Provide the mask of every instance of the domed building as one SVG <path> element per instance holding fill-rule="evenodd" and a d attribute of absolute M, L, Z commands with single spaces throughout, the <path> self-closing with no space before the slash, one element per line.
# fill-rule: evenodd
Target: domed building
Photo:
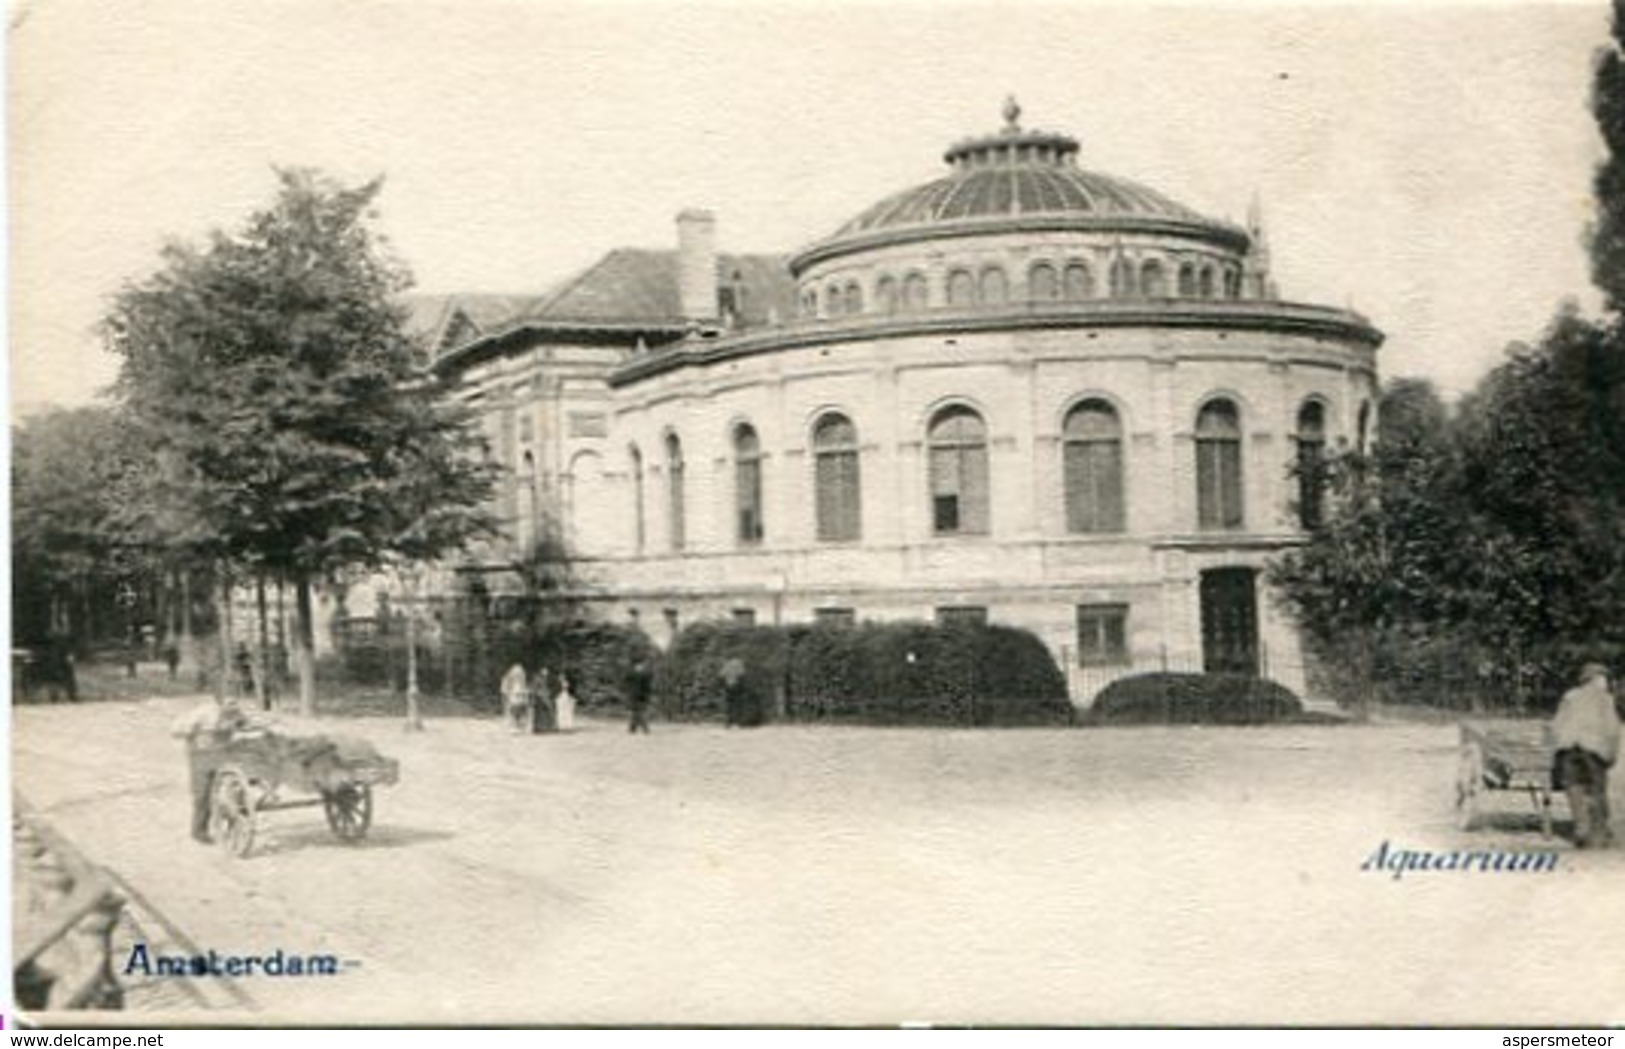
<path fill-rule="evenodd" d="M 1158 669 L 1260 673 L 1302 689 L 1298 636 L 1267 595 L 1260 573 L 1270 556 L 1299 541 L 1321 501 L 1297 463 L 1363 440 L 1376 390 L 1377 330 L 1354 312 L 1279 299 L 1261 231 L 1207 218 L 1149 188 L 1080 167 L 1073 137 L 1022 129 L 1012 102 L 1002 130 L 949 147 L 942 177 L 883 199 L 790 257 L 718 255 L 710 213 L 684 212 L 676 252 L 617 251 L 538 300 L 453 300 L 436 319 L 439 368 L 458 377 L 512 475 L 501 502 L 515 545 L 528 546 L 552 512 L 575 556 L 584 599 L 605 617 L 638 619 L 659 642 L 695 619 L 725 617 L 756 623 L 909 619 L 987 621 L 1031 629 L 1053 649 L 1080 704 L 1120 675 Z"/>

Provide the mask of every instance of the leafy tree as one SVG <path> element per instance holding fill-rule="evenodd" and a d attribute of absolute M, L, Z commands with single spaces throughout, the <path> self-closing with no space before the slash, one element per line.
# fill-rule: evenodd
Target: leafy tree
<path fill-rule="evenodd" d="M 1612 39 L 1599 53 L 1593 82 L 1592 109 L 1607 151 L 1607 157 L 1595 174 L 1593 186 L 1599 212 L 1592 230 L 1591 246 L 1593 282 L 1604 294 L 1607 307 L 1615 316 L 1625 311 L 1625 13 L 1616 3 L 1611 27 Z"/>
<path fill-rule="evenodd" d="M 278 198 L 236 234 L 216 232 L 202 249 L 176 244 L 163 249 L 159 271 L 121 291 L 103 324 L 108 343 L 123 358 L 117 389 L 165 465 L 164 483 L 196 527 L 194 546 L 259 578 L 290 582 L 295 589 L 295 654 L 303 712 L 314 708 L 312 584 L 346 569 L 377 569 L 394 560 L 422 560 L 451 551 L 492 526 L 483 510 L 494 476 L 467 421 L 423 366 L 423 351 L 409 339 L 397 297 L 410 279 L 368 227 L 380 181 L 350 189 L 305 170 L 282 170 Z"/>
<path fill-rule="evenodd" d="M 1550 689 L 1585 651 L 1625 650 L 1625 625 L 1618 614 L 1625 605 L 1625 361 L 1616 327 L 1603 327 L 1586 320 L 1571 307 L 1560 313 L 1536 348 L 1516 347 L 1507 362 L 1490 374 L 1462 407 L 1460 431 L 1466 486 L 1486 532 L 1494 539 L 1493 560 L 1485 558 L 1477 613 L 1501 628 L 1499 641 L 1519 645 Z"/>
<path fill-rule="evenodd" d="M 53 634 L 87 641 L 113 629 L 117 615 L 114 601 L 123 575 L 131 568 L 119 551 L 115 525 L 116 505 L 109 495 L 126 461 L 111 411 L 94 407 L 55 411 L 34 417 L 12 430 L 12 552 L 14 629 L 18 639 L 37 645 Z"/>
<path fill-rule="evenodd" d="M 1592 105 L 1608 154 L 1594 180 L 1598 213 L 1591 239 L 1593 278 L 1609 312 L 1600 322 L 1585 319 L 1572 304 L 1563 308 L 1535 346 L 1514 345 L 1506 361 L 1483 380 L 1452 416 L 1421 388 L 1392 383 L 1382 405 L 1381 429 L 1371 463 L 1345 464 L 1338 485 L 1338 513 L 1271 571 L 1282 595 L 1303 624 L 1315 649 L 1358 666 L 1361 683 L 1399 687 L 1419 665 L 1474 664 L 1480 689 L 1520 703 L 1528 693 L 1550 698 L 1581 658 L 1625 656 L 1625 409 L 1625 12 L 1617 4 L 1610 43 L 1597 58 Z M 1352 637 L 1370 659 L 1347 658 Z"/>
<path fill-rule="evenodd" d="M 1271 563 L 1270 580 L 1304 630 L 1311 649 L 1327 667 L 1344 668 L 1344 677 L 1331 683 L 1334 690 L 1363 704 L 1370 699 L 1389 644 L 1450 622 L 1457 614 L 1462 600 L 1456 587 L 1439 584 L 1459 574 L 1462 513 L 1458 462 L 1451 444 L 1448 413 L 1433 385 L 1421 380 L 1398 380 L 1387 385 L 1379 402 L 1377 430 L 1369 456 L 1355 450 L 1332 457 L 1325 465 L 1329 511 L 1311 532 L 1308 543 Z"/>

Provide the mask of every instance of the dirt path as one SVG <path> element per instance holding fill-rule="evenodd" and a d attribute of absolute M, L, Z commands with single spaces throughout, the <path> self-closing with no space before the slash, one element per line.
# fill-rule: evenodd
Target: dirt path
<path fill-rule="evenodd" d="M 360 848 L 338 844 L 314 809 L 271 814 L 265 848 L 242 862 L 189 842 L 180 747 L 164 733 L 181 702 L 17 709 L 13 759 L 15 786 L 83 850 L 118 871 L 202 945 L 229 953 L 330 952 L 359 964 L 328 980 L 255 979 L 248 987 L 265 1012 L 313 1021 L 626 1023 L 1163 1022 L 1542 1022 L 1625 1020 L 1625 953 L 1612 930 L 1625 928 L 1625 856 L 1564 853 L 1551 875 L 1411 874 L 1400 880 L 1359 869 L 1383 841 L 1413 849 L 1542 847 L 1531 821 L 1512 817 L 1472 836 L 1451 827 L 1454 732 L 1437 728 L 944 732 L 787 728 L 743 732 L 659 725 L 650 738 L 628 738 L 618 725 L 590 722 L 570 737 L 512 737 L 490 722 L 440 720 L 414 736 L 385 721 L 323 721 L 321 729 L 365 735 L 403 764 L 403 783 L 379 792 L 374 832 Z"/>

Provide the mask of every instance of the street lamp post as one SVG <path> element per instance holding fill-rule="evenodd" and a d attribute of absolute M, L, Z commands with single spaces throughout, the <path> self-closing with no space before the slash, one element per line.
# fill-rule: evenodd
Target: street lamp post
<path fill-rule="evenodd" d="M 406 606 L 407 677 L 406 688 L 407 714 L 405 727 L 407 731 L 419 731 L 423 729 L 420 705 L 417 659 L 417 621 L 420 602 L 420 569 L 415 564 L 405 569 L 402 574 L 407 587 Z"/>

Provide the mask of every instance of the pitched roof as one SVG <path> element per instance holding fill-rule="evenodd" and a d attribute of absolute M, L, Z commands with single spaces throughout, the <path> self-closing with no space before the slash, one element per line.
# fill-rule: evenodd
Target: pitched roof
<path fill-rule="evenodd" d="M 470 293 L 440 294 L 414 293 L 403 297 L 403 304 L 408 312 L 406 327 L 408 334 L 421 336 L 435 355 L 452 346 L 500 329 L 525 310 L 536 297 L 523 295 L 505 295 Z"/>
<path fill-rule="evenodd" d="M 614 249 L 593 265 L 534 302 L 515 322 L 548 323 L 580 322 L 681 327 L 686 321 L 679 294 L 677 250 Z M 775 319 L 788 319 L 794 316 L 796 294 L 785 256 L 718 254 L 718 293 L 745 327 L 761 326 Z"/>

